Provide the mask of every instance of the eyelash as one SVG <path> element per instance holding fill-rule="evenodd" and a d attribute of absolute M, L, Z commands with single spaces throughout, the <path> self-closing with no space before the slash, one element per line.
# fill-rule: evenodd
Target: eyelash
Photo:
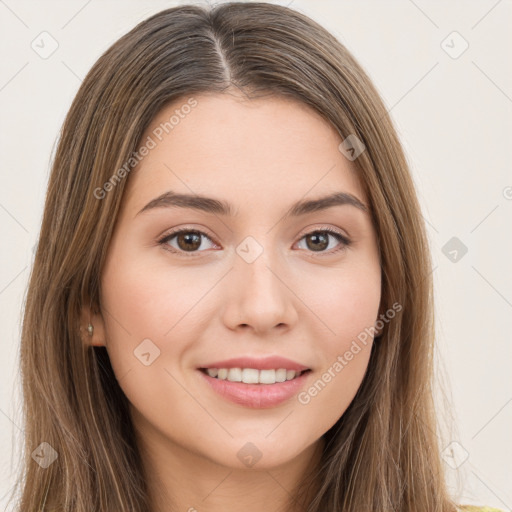
<path fill-rule="evenodd" d="M 167 234 L 157 242 L 164 247 L 164 249 L 176 254 L 182 255 L 186 257 L 197 257 L 202 251 L 195 251 L 189 252 L 176 249 L 166 244 L 174 237 L 182 233 L 192 233 L 204 236 L 213 242 L 213 240 L 205 233 L 199 230 L 187 228 L 182 228 L 184 229 L 177 230 Z M 328 233 L 338 240 L 342 244 L 336 249 L 325 252 L 327 251 L 318 251 L 320 252 L 310 251 L 314 254 L 320 254 L 318 255 L 326 254 L 331 255 L 343 250 L 351 245 L 351 240 L 337 231 L 329 227 L 324 228 L 316 229 L 303 235 L 299 240 L 299 241 L 308 236 L 319 233 Z"/>

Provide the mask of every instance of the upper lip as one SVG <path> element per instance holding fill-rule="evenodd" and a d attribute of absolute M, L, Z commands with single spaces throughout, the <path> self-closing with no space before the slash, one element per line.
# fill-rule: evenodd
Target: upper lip
<path fill-rule="evenodd" d="M 198 368 L 251 368 L 260 370 L 273 369 L 279 369 L 281 368 L 289 370 L 302 371 L 310 368 L 290 359 L 278 356 L 270 356 L 262 358 L 255 358 L 246 356 L 244 357 L 234 358 L 205 364 Z"/>

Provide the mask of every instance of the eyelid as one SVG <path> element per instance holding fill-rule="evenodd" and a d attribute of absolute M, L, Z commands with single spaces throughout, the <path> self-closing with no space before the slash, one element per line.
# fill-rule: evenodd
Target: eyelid
<path fill-rule="evenodd" d="M 332 234 L 338 235 L 347 242 L 347 244 L 352 242 L 352 241 L 348 234 L 343 233 L 341 229 L 337 228 L 327 225 L 322 225 L 319 227 L 314 227 L 312 228 L 308 226 L 303 233 L 299 236 L 299 240 L 305 236 L 313 233 L 320 232 L 328 232 Z"/>

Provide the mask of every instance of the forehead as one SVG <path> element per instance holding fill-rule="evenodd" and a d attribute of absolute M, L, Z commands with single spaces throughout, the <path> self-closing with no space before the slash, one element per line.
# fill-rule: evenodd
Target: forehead
<path fill-rule="evenodd" d="M 152 147 L 138 164 L 130 176 L 124 202 L 131 209 L 140 208 L 149 200 L 167 190 L 189 193 L 214 195 L 236 203 L 241 209 L 249 196 L 261 206 L 265 203 L 292 201 L 307 195 L 315 196 L 334 191 L 347 191 L 366 201 L 355 166 L 337 149 L 342 140 L 333 126 L 310 107 L 294 100 L 274 96 L 250 100 L 239 94 L 200 94 L 183 97 L 162 108 L 151 122 L 141 139 L 141 143 Z"/>

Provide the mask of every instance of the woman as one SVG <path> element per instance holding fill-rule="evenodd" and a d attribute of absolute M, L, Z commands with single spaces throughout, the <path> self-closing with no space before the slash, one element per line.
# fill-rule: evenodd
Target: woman
<path fill-rule="evenodd" d="M 430 258 L 420 209 L 400 143 L 384 106 L 370 80 L 344 46 L 311 19 L 288 8 L 262 3 L 229 3 L 209 9 L 186 5 L 162 11 L 141 23 L 104 53 L 85 78 L 65 121 L 52 170 L 37 253 L 28 291 L 22 337 L 22 369 L 27 429 L 20 510 L 127 511 L 211 510 L 404 511 L 454 511 L 459 509 L 446 490 L 432 398 L 433 308 Z"/>

